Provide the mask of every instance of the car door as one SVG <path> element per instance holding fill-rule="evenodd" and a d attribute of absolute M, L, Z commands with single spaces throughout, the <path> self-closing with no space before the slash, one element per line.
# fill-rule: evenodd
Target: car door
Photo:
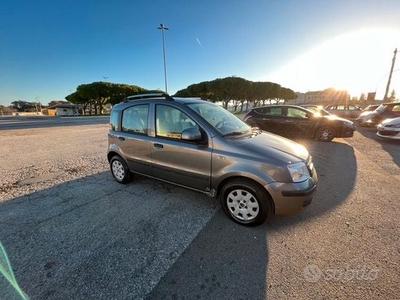
<path fill-rule="evenodd" d="M 121 129 L 115 132 L 116 137 L 112 138 L 117 145 L 122 156 L 125 157 L 130 169 L 135 172 L 147 175 L 152 175 L 151 160 L 150 154 L 151 148 L 151 143 L 150 138 L 147 134 L 148 126 L 148 116 L 149 108 L 148 104 L 132 105 L 121 112 Z"/>
<path fill-rule="evenodd" d="M 348 111 L 347 118 L 349 118 L 354 119 L 358 117 L 361 112 L 361 110 L 358 106 L 354 105 L 348 105 L 347 107 Z"/>
<path fill-rule="evenodd" d="M 166 104 L 156 104 L 155 109 L 155 137 L 153 137 L 151 147 L 151 156 L 153 167 L 153 173 L 156 178 L 201 191 L 209 191 L 211 176 L 211 157 L 212 151 L 207 142 L 207 137 L 203 130 L 203 140 L 195 142 L 182 140 L 181 135 L 182 131 L 189 128 L 200 128 L 198 124 L 184 112 L 177 108 Z"/>
<path fill-rule="evenodd" d="M 257 114 L 256 124 L 263 130 L 277 134 L 282 135 L 285 133 L 285 117 L 281 106 L 270 106 L 266 107 L 260 108 L 256 110 Z"/>
<path fill-rule="evenodd" d="M 304 110 L 296 107 L 287 107 L 286 114 L 286 118 L 285 125 L 286 123 L 287 136 L 294 137 L 308 137 L 313 136 L 315 129 L 316 120 L 311 117 L 311 114 Z"/>

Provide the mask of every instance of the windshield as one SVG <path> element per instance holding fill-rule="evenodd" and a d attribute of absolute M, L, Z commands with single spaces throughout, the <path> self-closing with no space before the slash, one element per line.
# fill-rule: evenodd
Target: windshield
<path fill-rule="evenodd" d="M 379 106 L 373 105 L 368 105 L 367 107 L 362 110 L 364 111 L 373 111 Z"/>
<path fill-rule="evenodd" d="M 190 108 L 198 114 L 204 119 L 212 126 L 221 134 L 225 136 L 234 135 L 238 135 L 247 133 L 251 131 L 251 127 L 242 121 L 234 115 L 223 108 L 215 104 L 208 102 L 202 102 L 200 103 L 189 104 L 188 107 Z"/>
<path fill-rule="evenodd" d="M 381 104 L 375 111 L 380 112 L 384 110 L 385 109 L 385 105 Z"/>
<path fill-rule="evenodd" d="M 305 108 L 309 110 L 315 114 L 315 115 L 322 116 L 326 116 L 331 115 L 330 113 L 321 107 L 317 106 L 305 106 Z"/>

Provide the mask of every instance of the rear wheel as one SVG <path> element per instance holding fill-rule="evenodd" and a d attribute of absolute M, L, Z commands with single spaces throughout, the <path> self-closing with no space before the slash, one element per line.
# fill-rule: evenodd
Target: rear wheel
<path fill-rule="evenodd" d="M 329 127 L 322 127 L 318 129 L 316 133 L 316 138 L 317 140 L 327 142 L 332 141 L 335 136 L 335 133 L 333 129 Z"/>
<path fill-rule="evenodd" d="M 133 177 L 132 173 L 129 170 L 125 162 L 120 156 L 116 155 L 110 161 L 110 167 L 112 174 L 116 181 L 122 184 L 125 184 L 131 181 L 132 181 Z"/>
<path fill-rule="evenodd" d="M 253 182 L 248 180 L 232 180 L 223 186 L 220 196 L 220 203 L 225 214 L 236 222 L 248 226 L 253 226 L 262 224 L 269 216 L 272 212 L 271 205 L 271 198 L 265 190 Z"/>

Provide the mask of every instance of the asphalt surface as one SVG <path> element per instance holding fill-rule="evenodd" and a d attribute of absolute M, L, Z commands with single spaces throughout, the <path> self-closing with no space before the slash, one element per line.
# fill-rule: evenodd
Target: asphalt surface
<path fill-rule="evenodd" d="M 18 129 L 37 128 L 53 127 L 66 126 L 87 125 L 98 124 L 107 124 L 109 121 L 109 116 L 88 116 L 66 117 L 58 117 L 52 116 L 39 115 L 35 116 L 0 116 L 0 130 Z"/>
<path fill-rule="evenodd" d="M 217 200 L 194 192 L 137 176 L 130 185 L 120 185 L 112 179 L 105 156 L 107 145 L 107 124 L 63 127 L 47 127 L 30 129 L 0 130 L 0 163 L 0 240 L 6 248 L 20 286 L 33 299 L 388 299 L 397 299 L 400 292 L 400 262 L 399 219 L 400 143 L 378 139 L 371 128 L 360 128 L 353 138 L 335 139 L 331 144 L 307 140 L 300 142 L 306 145 L 313 157 L 319 176 L 319 189 L 312 203 L 301 213 L 294 216 L 274 217 L 261 226 L 250 228 L 238 225 L 223 215 Z M 0 299 L 10 299 L 11 291 L 4 281 L 0 281 Z"/>

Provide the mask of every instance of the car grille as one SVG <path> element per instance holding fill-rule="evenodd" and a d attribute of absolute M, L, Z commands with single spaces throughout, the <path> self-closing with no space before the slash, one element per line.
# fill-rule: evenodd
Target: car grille
<path fill-rule="evenodd" d="M 380 130 L 379 131 L 378 130 L 379 134 L 387 136 L 395 136 L 399 134 L 399 132 L 394 131 L 390 131 Z"/>

